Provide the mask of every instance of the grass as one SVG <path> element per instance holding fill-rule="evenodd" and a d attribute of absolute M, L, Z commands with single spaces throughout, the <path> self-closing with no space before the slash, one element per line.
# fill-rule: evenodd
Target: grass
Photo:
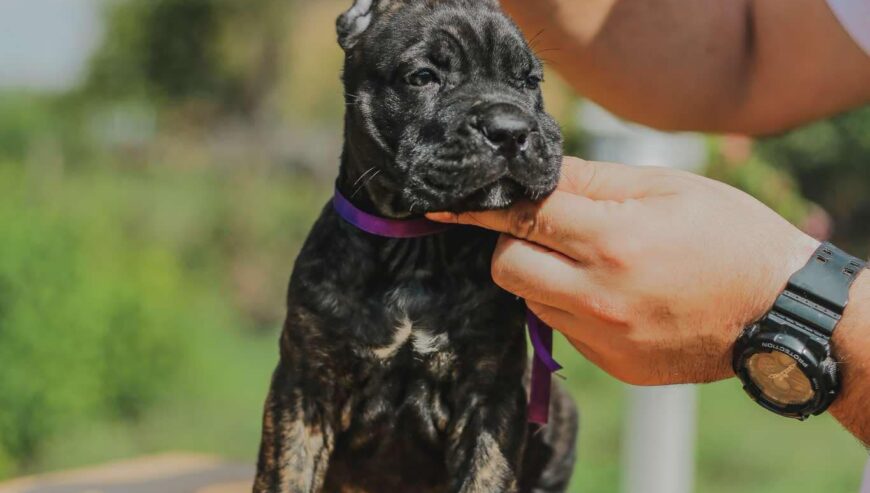
<path fill-rule="evenodd" d="M 168 450 L 187 450 L 213 454 L 252 464 L 258 443 L 260 407 L 277 354 L 274 334 L 252 336 L 241 331 L 217 332 L 199 334 L 209 339 L 181 390 L 168 397 L 135 424 L 94 423 L 64 435 L 51 443 L 40 468 L 55 469 Z M 746 398 L 734 380 L 699 387 L 696 491 L 704 493 L 857 493 L 866 452 L 828 416 L 800 423 L 771 416 Z M 582 428 L 579 449 L 580 458 L 570 492 L 614 493 L 620 491 L 622 428 L 627 389 L 581 358 L 572 358 L 571 348 L 563 345 L 557 349 L 571 388 L 582 409 Z M 200 379 L 209 380 L 205 388 L 195 381 Z"/>

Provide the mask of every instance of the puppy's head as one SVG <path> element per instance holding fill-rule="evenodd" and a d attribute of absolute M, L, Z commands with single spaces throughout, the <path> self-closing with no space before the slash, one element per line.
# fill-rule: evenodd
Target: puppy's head
<path fill-rule="evenodd" d="M 340 45 L 345 51 L 344 79 L 347 104 L 343 177 L 356 194 L 364 190 L 378 211 L 394 218 L 434 211 L 465 211 L 507 207 L 522 197 L 537 201 L 553 191 L 557 183 L 561 160 L 562 138 L 557 124 L 544 110 L 540 86 L 543 76 L 542 65 L 512 21 L 501 10 L 496 0 L 356 0 L 352 8 L 339 17 L 337 24 Z"/>

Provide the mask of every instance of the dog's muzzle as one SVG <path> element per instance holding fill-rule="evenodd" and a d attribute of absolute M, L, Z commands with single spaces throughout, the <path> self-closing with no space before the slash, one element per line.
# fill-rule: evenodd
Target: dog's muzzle
<path fill-rule="evenodd" d="M 537 126 L 535 120 L 518 107 L 508 103 L 495 103 L 484 107 L 472 114 L 471 121 L 471 126 L 480 132 L 485 138 L 487 143 L 500 154 L 509 159 L 517 156 L 528 149 L 531 132 L 537 131 Z"/>

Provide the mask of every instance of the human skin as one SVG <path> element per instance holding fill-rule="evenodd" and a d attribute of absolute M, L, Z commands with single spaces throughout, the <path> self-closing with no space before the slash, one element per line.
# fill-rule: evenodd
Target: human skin
<path fill-rule="evenodd" d="M 512 15 L 530 39 L 535 50 L 580 93 L 625 118 L 663 129 L 770 134 L 870 102 L 870 58 L 848 35 L 823 0 L 657 0 L 653 2 L 630 0 L 502 0 L 503 7 Z"/>
<path fill-rule="evenodd" d="M 493 257 L 492 274 L 497 285 L 527 300 L 528 307 L 545 322 L 562 333 L 585 357 L 621 381 L 637 385 L 655 385 L 710 382 L 734 376 L 730 363 L 734 343 L 743 328 L 767 312 L 792 275 L 807 262 L 819 244 L 748 194 L 713 180 L 668 168 L 638 167 L 566 158 L 558 191 L 540 203 L 524 203 L 507 210 L 459 214 L 437 213 L 427 215 L 432 220 L 474 225 L 503 233 Z M 859 439 L 870 444 L 870 349 L 870 276 L 865 272 L 856 281 L 846 313 L 834 336 L 835 353 L 842 362 L 843 390 L 830 412 Z"/>

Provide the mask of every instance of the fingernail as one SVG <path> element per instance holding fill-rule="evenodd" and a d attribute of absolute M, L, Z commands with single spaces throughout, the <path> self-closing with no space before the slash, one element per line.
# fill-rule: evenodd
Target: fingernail
<path fill-rule="evenodd" d="M 426 216 L 429 220 L 440 222 L 445 222 L 452 223 L 457 221 L 457 217 L 456 214 L 449 212 L 435 212 L 433 213 L 427 213 Z"/>

